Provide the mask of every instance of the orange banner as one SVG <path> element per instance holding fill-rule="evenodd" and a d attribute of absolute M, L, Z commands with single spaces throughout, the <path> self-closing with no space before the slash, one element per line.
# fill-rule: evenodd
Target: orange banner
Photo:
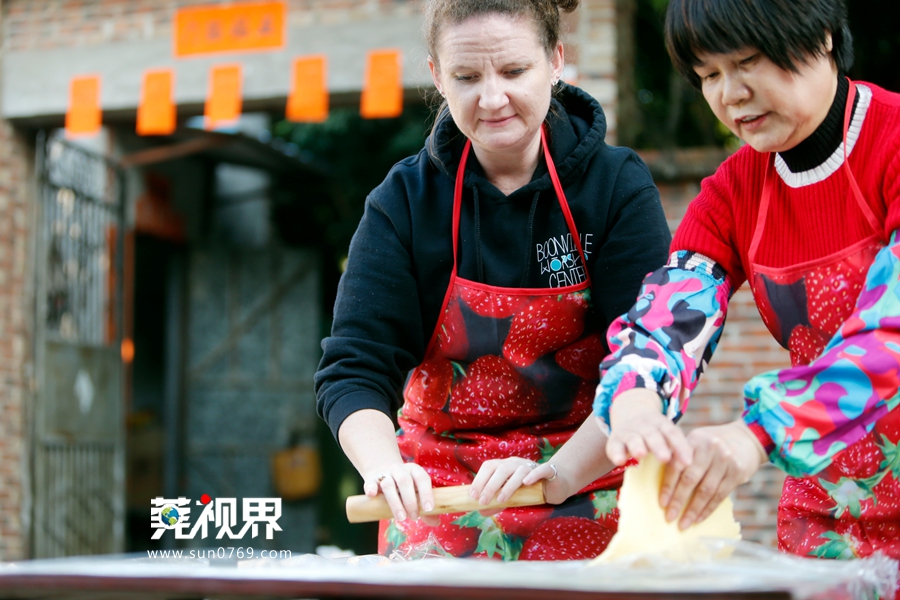
<path fill-rule="evenodd" d="M 221 125 L 233 124 L 240 118 L 242 103 L 241 91 L 242 87 L 242 73 L 241 64 L 213 66 L 210 71 L 208 94 L 205 105 L 205 128 L 211 130 Z"/>
<path fill-rule="evenodd" d="M 286 107 L 286 117 L 289 121 L 298 122 L 321 122 L 327 119 L 329 110 L 329 97 L 327 83 L 327 58 L 323 55 L 301 57 L 295 59 L 293 65 L 293 78 L 291 88 Z"/>
<path fill-rule="evenodd" d="M 163 69 L 159 70 L 149 70 L 145 72 L 142 85 L 140 100 L 137 113 L 137 121 L 136 130 L 139 135 L 168 135 L 174 132 L 176 127 L 176 108 L 172 100 L 174 75 L 172 69 Z"/>
<path fill-rule="evenodd" d="M 364 86 L 362 93 L 360 112 L 364 118 L 392 118 L 402 115 L 402 101 L 403 91 L 401 73 L 401 51 L 391 49 L 372 51 L 368 54 Z"/>
<path fill-rule="evenodd" d="M 174 21 L 174 56 L 183 57 L 222 52 L 232 52 L 254 50 L 274 50 L 283 48 L 286 40 L 286 6 L 284 2 L 248 2 L 225 5 L 208 5 L 176 9 Z"/>
<path fill-rule="evenodd" d="M 100 102 L 100 75 L 86 75 L 73 78 L 70 83 L 70 90 L 69 105 L 65 119 L 66 134 L 70 136 L 83 136 L 95 134 L 99 132 L 102 120 Z"/>

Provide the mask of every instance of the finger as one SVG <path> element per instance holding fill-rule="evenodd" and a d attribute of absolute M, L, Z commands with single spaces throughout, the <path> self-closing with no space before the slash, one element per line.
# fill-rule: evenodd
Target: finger
<path fill-rule="evenodd" d="M 505 502 L 512 496 L 514 492 L 522 486 L 524 478 L 535 470 L 529 466 L 523 465 L 516 470 L 503 485 L 496 497 L 498 502 Z"/>
<path fill-rule="evenodd" d="M 407 514 L 400 499 L 400 496 L 395 483 L 392 477 L 388 476 L 381 481 L 379 485 L 384 496 L 395 519 L 399 521 L 406 521 Z"/>
<path fill-rule="evenodd" d="M 487 504 L 495 497 L 502 487 L 519 469 L 525 470 L 529 468 L 524 465 L 517 466 L 506 463 L 502 463 L 494 472 L 490 479 L 485 486 L 479 498 L 480 504 Z M 526 474 L 523 471 L 522 478 Z"/>
<path fill-rule="evenodd" d="M 625 444 L 628 453 L 635 459 L 639 460 L 645 456 L 648 452 L 643 436 L 636 434 L 632 434 L 626 439 Z"/>
<path fill-rule="evenodd" d="M 394 476 L 402 503 L 407 513 L 412 520 L 418 519 L 418 500 L 413 480 L 407 471 L 400 471 Z"/>
<path fill-rule="evenodd" d="M 719 494 L 728 470 L 730 458 L 726 453 L 727 449 L 723 448 L 723 444 L 716 439 L 712 443 L 715 453 L 715 459 L 711 461 L 710 466 L 704 478 L 697 486 L 692 497 L 679 522 L 679 527 L 683 530 L 691 526 L 705 509 L 709 508 L 711 512 L 716 506 L 708 507 L 713 497 Z"/>
<path fill-rule="evenodd" d="M 665 466 L 663 478 L 660 491 L 659 503 L 661 508 L 666 509 L 669 504 L 678 481 L 686 467 L 681 461 L 676 458 L 676 460 L 672 460 Z"/>
<path fill-rule="evenodd" d="M 477 500 L 483 495 L 485 487 L 493 475 L 499 463 L 497 460 L 488 460 L 483 463 L 472 482 L 469 493 L 470 497 Z"/>
<path fill-rule="evenodd" d="M 653 429 L 644 434 L 644 442 L 649 451 L 662 463 L 667 463 L 672 459 L 672 454 L 667 442 L 667 438 L 665 438 L 659 429 Z"/>
<path fill-rule="evenodd" d="M 380 492 L 380 487 L 377 480 L 365 480 L 363 489 L 364 493 L 367 497 L 374 497 Z"/>
<path fill-rule="evenodd" d="M 674 455 L 675 459 L 685 466 L 690 465 L 693 459 L 693 449 L 681 428 L 680 428 L 669 420 L 668 424 L 660 429 Z"/>
<path fill-rule="evenodd" d="M 627 453 L 625 445 L 615 433 L 609 437 L 606 446 L 606 452 L 607 456 L 612 463 L 617 466 L 623 465 L 627 460 Z"/>
<path fill-rule="evenodd" d="M 501 512 L 505 509 L 501 507 L 500 508 L 496 508 L 480 510 L 478 511 L 482 516 L 487 517 L 491 517 Z"/>
<path fill-rule="evenodd" d="M 421 506 L 424 511 L 430 511 L 434 509 L 434 500 L 431 479 L 428 473 L 418 465 L 414 465 L 411 470 L 411 474 L 418 496 Z"/>
<path fill-rule="evenodd" d="M 679 517 L 687 503 L 694 493 L 695 488 L 704 478 L 709 468 L 712 457 L 709 452 L 703 452 L 698 455 L 696 452 L 691 465 L 682 471 L 673 491 L 667 508 L 666 519 L 670 522 Z"/>
<path fill-rule="evenodd" d="M 539 481 L 553 478 L 557 473 L 551 465 L 550 463 L 543 463 L 528 473 L 522 481 L 522 485 L 533 485 Z"/>

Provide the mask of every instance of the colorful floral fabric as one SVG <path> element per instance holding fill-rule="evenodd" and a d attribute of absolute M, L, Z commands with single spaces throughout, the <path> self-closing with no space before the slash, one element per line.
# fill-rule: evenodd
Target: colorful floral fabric
<path fill-rule="evenodd" d="M 678 251 L 671 255 L 667 265 L 645 277 L 639 299 L 629 312 L 613 322 L 607 331 L 607 342 L 612 353 L 600 365 L 602 379 L 594 399 L 594 413 L 606 425 L 609 421 L 609 409 L 614 399 L 629 389 L 644 388 L 658 392 L 662 399 L 664 413 L 674 420 L 678 419 L 687 407 L 690 394 L 714 351 L 721 334 L 732 289 L 730 281 L 722 268 L 709 258 L 694 252 Z"/>
<path fill-rule="evenodd" d="M 873 430 L 875 423 L 900 403 L 900 238 L 900 232 L 894 232 L 890 243 L 877 254 L 856 303 L 856 310 L 841 326 L 820 357 L 809 364 L 761 374 L 750 380 L 745 387 L 745 421 L 760 435 L 761 429 L 772 440 L 770 459 L 788 473 L 794 475 L 815 474 L 827 468 L 835 454 L 857 442 Z"/>

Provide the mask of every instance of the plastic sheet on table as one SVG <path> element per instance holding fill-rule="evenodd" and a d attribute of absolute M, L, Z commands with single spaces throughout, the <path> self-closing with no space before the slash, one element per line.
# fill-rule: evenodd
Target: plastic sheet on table
<path fill-rule="evenodd" d="M 728 581 L 737 589 L 753 589 L 757 586 L 789 586 L 795 597 L 815 599 L 821 597 L 857 600 L 892 598 L 898 587 L 898 561 L 879 553 L 863 559 L 841 560 L 806 558 L 788 554 L 752 542 L 718 539 L 699 539 L 694 544 L 679 549 L 677 553 L 643 554 L 626 556 L 604 564 L 588 563 L 588 568 L 617 571 L 626 585 L 646 578 L 661 577 L 670 582 L 680 580 L 698 582 L 704 580 L 721 582 Z"/>
<path fill-rule="evenodd" d="M 704 539 L 688 550 L 688 556 L 645 555 L 626 557 L 606 564 L 593 564 L 589 561 L 511 562 L 473 558 L 454 558 L 447 555 L 433 542 L 426 541 L 404 555 L 395 554 L 390 557 L 374 555 L 327 559 L 316 555 L 302 555 L 287 559 L 259 559 L 239 562 L 239 569 L 289 569 L 296 576 L 303 570 L 313 567 L 321 577 L 329 573 L 350 579 L 385 579 L 396 583 L 515 588 L 548 588 L 579 591 L 647 593 L 718 593 L 765 591 L 785 591 L 798 600 L 872 600 L 892 597 L 897 587 L 898 562 L 879 554 L 867 558 L 844 561 L 796 557 L 751 542 Z"/>

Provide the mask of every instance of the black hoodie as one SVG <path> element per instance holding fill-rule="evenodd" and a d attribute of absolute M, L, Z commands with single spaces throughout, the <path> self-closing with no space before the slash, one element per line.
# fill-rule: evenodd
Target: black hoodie
<path fill-rule="evenodd" d="M 452 210 L 455 177 L 465 139 L 450 118 L 443 119 L 421 152 L 396 164 L 384 180 L 367 198 L 365 212 L 350 245 L 347 269 L 340 281 L 331 336 L 322 341 L 323 354 L 315 380 L 318 411 L 336 435 L 347 415 L 362 409 L 376 409 L 391 415 L 402 404 L 402 388 L 409 371 L 421 362 L 439 314 L 452 271 Z M 599 103 L 579 88 L 564 85 L 547 116 L 550 150 L 583 245 L 592 282 L 593 309 L 589 312 L 587 328 L 601 331 L 633 305 L 644 276 L 665 263 L 670 237 L 657 190 L 646 166 L 632 150 L 605 144 L 606 120 Z M 473 151 L 466 164 L 459 236 L 459 276 L 499 287 L 551 288 L 579 283 L 579 269 L 556 271 L 549 267 L 553 259 L 575 251 L 543 158 L 529 183 L 506 197 L 486 179 Z"/>

